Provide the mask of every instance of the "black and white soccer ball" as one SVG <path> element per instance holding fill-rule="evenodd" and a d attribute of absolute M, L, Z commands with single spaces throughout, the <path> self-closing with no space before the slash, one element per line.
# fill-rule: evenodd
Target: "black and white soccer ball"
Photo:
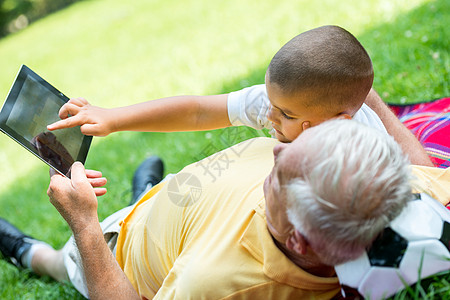
<path fill-rule="evenodd" d="M 421 279 L 445 270 L 450 270 L 450 211 L 437 201 L 425 193 L 414 194 L 414 201 L 410 201 L 400 215 L 394 219 L 379 237 L 375 240 L 370 249 L 357 259 L 334 267 L 341 284 L 357 289 L 362 296 L 372 299 L 382 299 L 388 297 L 405 288 L 405 284 L 410 285 Z"/>

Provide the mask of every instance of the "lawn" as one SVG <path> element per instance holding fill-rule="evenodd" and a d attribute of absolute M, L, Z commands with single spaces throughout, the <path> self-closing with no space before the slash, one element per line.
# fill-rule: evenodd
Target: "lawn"
<path fill-rule="evenodd" d="M 258 1 L 140 0 L 129 2 L 114 0 L 85 0 L 51 15 L 33 24 L 24 30 L 0 40 L 0 98 L 4 99 L 21 64 L 26 64 L 70 97 L 86 97 L 92 104 L 108 107 L 120 106 L 171 95 L 224 93 L 264 81 L 265 70 L 274 53 L 292 37 L 303 31 L 326 24 L 340 25 L 355 34 L 371 55 L 376 73 L 374 86 L 388 103 L 412 103 L 450 95 L 449 89 L 450 49 L 449 41 L 450 3 L 445 0 L 432 1 L 418 0 L 376 0 L 364 1 L 336 0 Z M 103 138 L 95 138 L 86 164 L 88 168 L 100 169 L 108 179 L 108 194 L 99 199 L 99 215 L 104 217 L 129 202 L 131 195 L 130 185 L 133 171 L 145 157 L 154 154 L 161 156 L 166 164 L 166 173 L 177 172 L 185 165 L 245 138 L 262 134 L 253 130 L 239 129 L 229 129 L 206 132 L 172 133 L 119 133 Z M 0 135 L 0 179 L 0 216 L 7 218 L 24 231 L 57 247 L 61 247 L 70 235 L 68 227 L 48 201 L 46 190 L 48 183 L 48 168 L 4 135 Z M 73 299 L 81 296 L 68 284 L 58 284 L 47 278 L 42 279 L 0 261 L 0 299 Z M 448 275 L 433 282 L 450 280 Z M 448 282 L 440 285 L 448 289 Z"/>

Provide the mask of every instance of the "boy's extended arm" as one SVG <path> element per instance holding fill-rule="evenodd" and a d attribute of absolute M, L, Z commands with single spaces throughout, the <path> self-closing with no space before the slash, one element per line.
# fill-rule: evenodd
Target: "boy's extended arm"
<path fill-rule="evenodd" d="M 380 97 L 374 89 L 371 89 L 367 97 L 365 102 L 380 118 L 388 132 L 400 145 L 405 153 L 409 156 L 411 163 L 417 165 L 430 166 L 432 167 L 433 165 L 422 145 L 417 139 L 399 120 Z"/>
<path fill-rule="evenodd" d="M 221 128 L 227 127 L 231 125 L 228 117 L 227 104 L 228 94 L 205 96 L 179 96 L 155 100 L 119 108 L 107 109 L 90 105 L 85 99 L 81 98 L 72 99 L 61 108 L 59 115 L 62 120 L 49 125 L 47 129 L 52 130 L 81 126 L 81 130 L 85 135 L 105 136 L 113 132 L 120 131 L 153 131 L 160 132 L 205 130 Z"/>

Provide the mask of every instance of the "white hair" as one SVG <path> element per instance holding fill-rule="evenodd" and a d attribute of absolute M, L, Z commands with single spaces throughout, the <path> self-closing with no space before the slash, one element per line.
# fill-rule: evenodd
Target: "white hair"
<path fill-rule="evenodd" d="M 363 252 L 390 221 L 398 215 L 411 197 L 411 175 L 408 160 L 397 143 L 390 136 L 352 120 L 332 120 L 306 130 L 302 135 L 309 135 L 305 138 L 300 152 L 304 154 L 299 163 L 298 176 L 292 179 L 284 186 L 286 190 L 288 219 L 299 232 L 303 234 L 322 262 L 328 265 L 335 265 L 357 257 Z"/>

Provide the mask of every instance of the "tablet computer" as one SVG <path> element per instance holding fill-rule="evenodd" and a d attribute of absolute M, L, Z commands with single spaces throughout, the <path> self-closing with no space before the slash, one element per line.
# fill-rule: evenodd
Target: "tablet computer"
<path fill-rule="evenodd" d="M 85 162 L 92 137 L 83 135 L 79 126 L 72 128 L 58 130 L 51 132 L 47 130 L 47 125 L 59 120 L 59 109 L 70 99 L 26 66 L 22 65 L 9 92 L 0 112 L 0 130 L 24 147 L 62 175 L 70 178 L 70 167 L 76 161 Z"/>

